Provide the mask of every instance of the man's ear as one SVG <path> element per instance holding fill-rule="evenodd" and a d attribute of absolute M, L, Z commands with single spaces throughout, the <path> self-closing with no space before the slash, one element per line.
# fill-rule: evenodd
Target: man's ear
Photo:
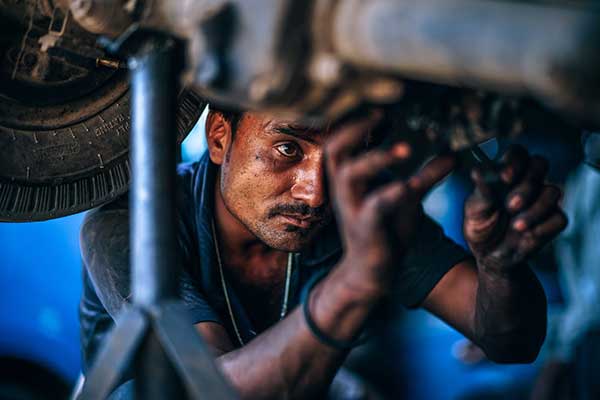
<path fill-rule="evenodd" d="M 217 165 L 221 165 L 223 162 L 231 144 L 232 138 L 231 124 L 219 111 L 210 111 L 207 117 L 205 127 L 205 131 L 209 155 L 212 162 Z"/>

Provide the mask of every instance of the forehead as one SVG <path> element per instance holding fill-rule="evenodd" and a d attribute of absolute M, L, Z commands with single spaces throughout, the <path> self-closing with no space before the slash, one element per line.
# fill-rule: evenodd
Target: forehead
<path fill-rule="evenodd" d="M 278 118 L 277 116 L 254 113 L 247 113 L 242 124 L 238 127 L 247 133 L 263 138 L 283 136 L 289 136 L 297 139 L 316 144 L 322 144 L 330 132 L 329 126 L 318 125 L 296 120 L 284 118 Z"/>

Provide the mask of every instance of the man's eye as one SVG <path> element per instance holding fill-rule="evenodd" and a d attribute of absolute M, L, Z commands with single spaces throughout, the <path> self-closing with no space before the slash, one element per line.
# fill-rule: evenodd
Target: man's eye
<path fill-rule="evenodd" d="M 299 156 L 301 151 L 299 147 L 296 144 L 292 143 L 283 143 L 276 146 L 276 150 L 284 156 L 286 157 L 293 158 Z"/>

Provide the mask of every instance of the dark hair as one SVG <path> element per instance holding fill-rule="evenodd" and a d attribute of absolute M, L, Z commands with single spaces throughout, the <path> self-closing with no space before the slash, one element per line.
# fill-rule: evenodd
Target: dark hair
<path fill-rule="evenodd" d="M 209 103 L 209 111 L 217 112 L 221 114 L 230 124 L 232 132 L 232 135 L 234 135 L 237 129 L 238 124 L 242 117 L 245 111 L 238 110 L 230 107 L 215 103 Z"/>

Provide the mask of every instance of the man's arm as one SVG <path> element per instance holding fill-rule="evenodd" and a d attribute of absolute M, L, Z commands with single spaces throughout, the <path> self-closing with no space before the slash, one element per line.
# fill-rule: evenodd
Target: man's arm
<path fill-rule="evenodd" d="M 217 359 L 217 363 L 239 393 L 242 398 L 262 399 L 275 398 L 319 398 L 324 394 L 348 352 L 331 348 L 317 340 L 308 328 L 300 307 L 297 307 L 291 314 L 240 349 L 222 352 Z M 347 274 L 348 267 L 341 263 L 313 291 L 310 301 L 310 307 L 313 318 L 321 330 L 331 337 L 341 340 L 350 340 L 358 335 L 372 309 L 380 299 L 376 296 L 364 296 L 352 288 L 351 279 Z M 230 343 L 224 328 L 215 323 L 201 324 L 196 325 L 204 337 L 213 347 L 217 347 L 225 341 Z"/>
<path fill-rule="evenodd" d="M 455 327 L 479 345 L 494 362 L 532 362 L 536 358 L 545 337 L 546 327 L 546 300 L 542 287 L 526 262 L 536 251 L 549 242 L 567 225 L 565 213 L 559 208 L 560 190 L 554 186 L 546 184 L 547 162 L 539 157 L 531 157 L 523 147 L 513 146 L 505 155 L 500 171 L 500 178 L 507 189 L 504 198 L 492 190 L 479 171 L 475 170 L 473 174 L 476 189 L 465 205 L 464 235 L 474 256 L 474 260 L 463 262 L 451 270 L 432 291 L 424 303 L 425 307 Z"/>
<path fill-rule="evenodd" d="M 510 276 L 495 276 L 478 271 L 474 259 L 469 259 L 458 264 L 445 275 L 430 293 L 424 302 L 423 307 L 454 327 L 483 349 L 490 360 L 501 363 L 528 363 L 534 361 L 545 338 L 546 324 L 546 299 L 542 287 L 528 266 L 524 265 L 519 269 L 520 273 Z"/>

